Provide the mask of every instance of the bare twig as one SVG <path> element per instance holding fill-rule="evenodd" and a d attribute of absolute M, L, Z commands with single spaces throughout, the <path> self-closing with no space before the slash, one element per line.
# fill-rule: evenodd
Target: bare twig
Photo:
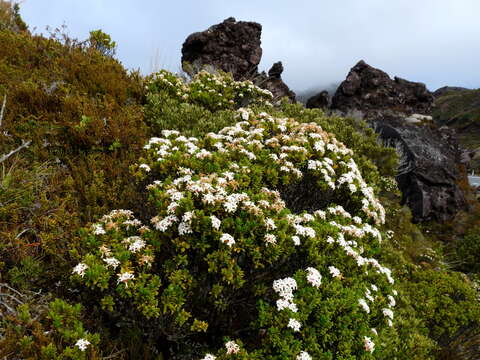
<path fill-rule="evenodd" d="M 9 286 L 8 284 L 4 283 L 0 283 L 0 291 L 1 291 L 3 287 L 4 287 L 11 291 L 15 293 L 19 296 L 21 297 L 25 297 L 26 296 L 15 289 Z"/>
<path fill-rule="evenodd" d="M 32 230 L 31 228 L 27 228 L 23 230 L 18 234 L 16 235 L 16 239 L 20 238 L 22 235 L 31 230 Z"/>
<path fill-rule="evenodd" d="M 102 360 L 115 359 L 117 356 L 122 354 L 126 352 L 126 349 L 121 349 L 123 350 L 120 350 L 108 356 L 104 357 L 102 357 Z"/>
<path fill-rule="evenodd" d="M 9 153 L 1 156 L 0 159 L 0 163 L 1 163 L 7 159 L 11 156 L 18 152 L 24 148 L 29 146 L 31 143 L 31 141 L 24 142 L 26 141 L 22 140 L 22 145 L 18 147 L 19 148 L 13 150 Z"/>
<path fill-rule="evenodd" d="M 2 126 L 2 122 L 4 114 L 4 112 L 6 104 L 6 94 L 4 94 L 3 102 L 2 107 L 0 111 L 0 127 Z"/>

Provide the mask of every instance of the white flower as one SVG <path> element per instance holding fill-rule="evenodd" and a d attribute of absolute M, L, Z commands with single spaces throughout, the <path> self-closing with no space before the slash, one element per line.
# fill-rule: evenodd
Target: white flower
<path fill-rule="evenodd" d="M 221 224 L 221 220 L 216 217 L 216 216 L 213 215 L 211 216 L 210 217 L 212 225 L 213 228 L 217 230 L 220 228 Z"/>
<path fill-rule="evenodd" d="M 299 237 L 295 235 L 296 236 L 292 236 L 292 240 L 295 246 L 299 246 L 301 244 L 300 239 Z"/>
<path fill-rule="evenodd" d="M 388 298 L 390 307 L 394 307 L 396 306 L 396 302 L 393 296 L 392 295 L 388 295 L 387 298 Z"/>
<path fill-rule="evenodd" d="M 329 266 L 329 268 L 328 268 L 332 276 L 332 277 L 337 278 L 341 278 L 342 276 L 341 272 L 340 271 L 340 270 L 333 266 Z"/>
<path fill-rule="evenodd" d="M 383 308 L 382 311 L 384 316 L 390 319 L 391 320 L 393 320 L 393 317 L 394 315 L 392 310 L 387 308 Z"/>
<path fill-rule="evenodd" d="M 128 250 L 134 253 L 143 248 L 146 246 L 146 242 L 140 238 L 136 238 L 134 242 L 130 244 Z"/>
<path fill-rule="evenodd" d="M 266 218 L 265 221 L 265 225 L 267 229 L 268 230 L 272 230 L 276 229 L 275 221 L 270 218 Z"/>
<path fill-rule="evenodd" d="M 127 288 L 127 282 L 130 280 L 134 279 L 136 277 L 130 272 L 123 272 L 125 273 L 120 273 L 116 275 L 120 278 L 117 281 L 117 283 L 123 282 Z"/>
<path fill-rule="evenodd" d="M 239 352 L 240 348 L 238 344 L 237 344 L 233 341 L 227 341 L 229 342 L 225 343 L 225 346 L 227 350 L 227 354 L 234 354 Z"/>
<path fill-rule="evenodd" d="M 303 351 L 298 355 L 297 354 L 296 360 L 312 360 L 311 356 L 307 353 L 308 352 Z"/>
<path fill-rule="evenodd" d="M 202 201 L 207 204 L 214 204 L 215 202 L 215 196 L 212 194 L 210 193 L 208 193 L 203 196 Z"/>
<path fill-rule="evenodd" d="M 235 242 L 234 237 L 229 234 L 225 233 L 221 235 L 220 241 L 221 241 L 230 247 L 234 244 L 235 244 Z"/>
<path fill-rule="evenodd" d="M 172 202 L 172 204 L 171 202 L 167 208 L 167 212 L 170 214 L 176 213 L 175 212 L 176 208 L 178 207 L 178 203 L 176 202 Z"/>
<path fill-rule="evenodd" d="M 232 201 L 228 201 L 223 204 L 225 209 L 228 213 L 232 213 L 236 211 L 237 207 L 237 203 Z"/>
<path fill-rule="evenodd" d="M 110 258 L 105 258 L 103 259 L 106 264 L 107 262 L 107 267 L 109 266 L 113 267 L 113 269 L 117 268 L 120 264 L 120 261 L 113 257 L 108 257 Z"/>
<path fill-rule="evenodd" d="M 378 335 L 378 333 L 376 329 L 374 328 L 371 329 L 372 333 L 374 333 L 377 337 Z"/>
<path fill-rule="evenodd" d="M 264 237 L 265 242 L 268 244 L 276 244 L 277 240 L 276 241 L 276 236 L 272 234 L 266 234 Z"/>
<path fill-rule="evenodd" d="M 370 313 L 370 309 L 368 305 L 365 300 L 365 299 L 362 298 L 358 300 L 359 303 L 362 308 L 363 308 L 365 312 Z"/>
<path fill-rule="evenodd" d="M 88 340 L 82 338 L 78 340 L 77 341 L 75 344 L 82 352 L 86 350 L 87 346 L 91 344 Z"/>
<path fill-rule="evenodd" d="M 151 170 L 151 168 L 146 164 L 142 164 L 138 167 L 145 170 L 146 172 L 150 172 Z"/>
<path fill-rule="evenodd" d="M 299 331 L 301 327 L 301 323 L 295 319 L 291 318 L 290 318 L 287 326 L 291 328 L 294 332 L 298 332 Z"/>
<path fill-rule="evenodd" d="M 96 235 L 101 235 L 106 234 L 106 232 L 102 226 L 101 224 L 95 224 L 91 227 L 93 227 L 93 233 Z"/>
<path fill-rule="evenodd" d="M 276 303 L 277 307 L 277 310 L 280 311 L 284 309 L 288 309 L 295 313 L 298 311 L 296 304 L 288 300 L 281 298 L 283 299 L 278 299 Z"/>
<path fill-rule="evenodd" d="M 75 274 L 77 274 L 82 277 L 84 277 L 86 269 L 88 269 L 88 265 L 87 265 L 83 263 L 78 263 L 74 268 L 72 272 Z"/>
<path fill-rule="evenodd" d="M 364 336 L 364 346 L 365 350 L 371 353 L 373 353 L 375 346 L 374 342 L 372 341 L 370 337 Z"/>
<path fill-rule="evenodd" d="M 210 354 L 206 354 L 204 358 L 201 360 L 215 360 L 216 358 L 214 355 Z"/>
<path fill-rule="evenodd" d="M 191 228 L 191 227 L 189 222 L 181 222 L 178 227 L 178 229 L 179 235 L 183 235 L 192 233 L 193 231 Z"/>
<path fill-rule="evenodd" d="M 295 279 L 288 277 L 287 278 L 276 280 L 273 283 L 273 288 L 275 292 L 279 294 L 279 296 L 287 300 L 292 300 L 293 296 L 292 292 L 297 289 L 297 284 L 295 280 Z"/>
<path fill-rule="evenodd" d="M 321 284 L 321 281 L 322 277 L 320 273 L 317 269 L 310 267 L 309 266 L 306 270 L 308 273 L 307 277 L 307 281 L 313 286 L 318 288 Z"/>

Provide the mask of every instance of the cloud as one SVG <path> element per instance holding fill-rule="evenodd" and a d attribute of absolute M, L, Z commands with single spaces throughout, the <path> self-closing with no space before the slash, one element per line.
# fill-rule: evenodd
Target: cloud
<path fill-rule="evenodd" d="M 239 20 L 260 22 L 263 27 L 262 42 L 263 54 L 261 68 L 267 71 L 274 62 L 281 60 L 285 66 L 284 79 L 294 90 L 321 88 L 343 80 L 351 67 L 360 59 L 391 74 L 415 81 L 425 82 L 431 90 L 444 85 L 480 87 L 480 73 L 478 69 L 480 28 L 477 17 L 480 12 L 480 2 L 476 0 L 375 0 L 309 1 L 303 0 L 245 1 L 204 0 L 200 2 L 144 0 L 140 2 L 125 0 L 56 0 L 42 1 L 26 0 L 21 7 L 21 13 L 28 24 L 42 30 L 47 25 L 54 27 L 66 22 L 71 36 L 85 39 L 89 31 L 99 28 L 110 34 L 118 45 L 117 57 L 128 67 L 150 73 L 156 65 L 175 71 L 179 69 L 182 43 L 190 33 L 204 30 L 230 16 Z"/>

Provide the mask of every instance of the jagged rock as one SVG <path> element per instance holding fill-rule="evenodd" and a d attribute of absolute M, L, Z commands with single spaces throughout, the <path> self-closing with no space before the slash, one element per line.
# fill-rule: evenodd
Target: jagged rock
<path fill-rule="evenodd" d="M 258 67 L 262 54 L 262 50 L 260 44 L 260 40 L 262 28 L 261 24 L 254 22 L 237 21 L 232 16 L 219 24 L 212 26 L 205 31 L 194 33 L 187 37 L 182 47 L 182 65 L 186 62 L 194 66 L 199 68 L 204 65 L 210 65 L 227 72 L 231 72 L 233 76 L 236 80 L 242 79 L 247 75 L 257 73 Z"/>
<path fill-rule="evenodd" d="M 456 87 L 448 86 L 444 86 L 434 91 L 432 94 L 435 98 L 442 96 L 448 93 L 453 93 L 462 91 L 469 90 L 469 89 L 462 87 Z"/>
<path fill-rule="evenodd" d="M 268 72 L 268 76 L 272 78 L 276 78 L 280 79 L 284 69 L 281 61 L 274 63 Z"/>
<path fill-rule="evenodd" d="M 385 116 L 374 120 L 375 128 L 384 142 L 391 146 L 395 146 L 400 154 L 400 164 L 397 177 L 397 182 L 403 196 L 402 202 L 411 208 L 414 221 L 418 222 L 431 220 L 444 221 L 451 219 L 459 210 L 468 209 L 464 195 L 458 184 L 462 181 L 467 181 L 465 168 L 460 165 L 461 151 L 458 144 L 454 130 L 444 127 L 439 129 L 431 126 L 420 126 L 406 123 L 404 118 Z"/>
<path fill-rule="evenodd" d="M 232 16 L 219 24 L 212 26 L 205 31 L 194 33 L 187 37 L 182 47 L 182 64 L 184 70 L 188 73 L 198 71 L 204 66 L 209 65 L 221 70 L 232 73 L 235 80 L 252 79 L 259 86 L 272 92 L 276 100 L 287 95 L 291 101 L 295 101 L 295 93 L 282 81 L 281 76 L 283 69 L 282 63 L 278 62 L 273 65 L 268 74 L 258 72 L 258 65 L 262 57 L 261 40 L 262 26 L 255 22 L 236 21 Z"/>
<path fill-rule="evenodd" d="M 328 91 L 325 91 L 325 90 L 309 98 L 306 103 L 306 108 L 327 108 L 330 106 L 331 100 Z"/>
<path fill-rule="evenodd" d="M 392 80 L 386 73 L 381 70 L 372 67 L 361 60 L 351 69 L 345 81 L 342 82 L 334 95 L 332 99 L 332 108 L 347 112 L 353 110 L 361 110 L 369 117 L 381 114 L 385 112 L 403 113 L 409 115 L 415 113 L 430 114 L 434 98 L 423 83 L 412 82 L 396 77 Z"/>
<path fill-rule="evenodd" d="M 289 88 L 283 81 L 281 78 L 281 75 L 283 71 L 283 66 L 281 61 L 274 63 L 268 73 L 267 77 L 264 71 L 256 77 L 255 83 L 259 86 L 270 91 L 273 95 L 275 100 L 280 99 L 284 97 L 288 97 L 293 103 L 296 98 L 296 94 L 292 91 Z"/>

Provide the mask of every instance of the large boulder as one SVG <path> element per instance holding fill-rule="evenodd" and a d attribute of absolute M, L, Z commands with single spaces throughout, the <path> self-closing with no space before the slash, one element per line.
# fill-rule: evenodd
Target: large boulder
<path fill-rule="evenodd" d="M 182 47 L 182 64 L 188 63 L 199 68 L 204 65 L 210 65 L 227 72 L 231 72 L 235 80 L 243 79 L 247 74 L 253 74 L 257 73 L 259 63 L 262 55 L 261 42 L 261 34 L 262 28 L 261 24 L 254 22 L 237 21 L 232 16 L 219 24 L 212 26 L 205 31 L 193 33 L 187 37 Z"/>
<path fill-rule="evenodd" d="M 323 108 L 325 109 L 329 107 L 331 102 L 331 99 L 329 94 L 328 91 L 324 90 L 319 93 L 309 98 L 306 103 L 306 108 Z"/>
<path fill-rule="evenodd" d="M 189 73 L 197 71 L 206 66 L 212 66 L 217 69 L 232 73 L 234 80 L 241 80 L 250 79 L 259 86 L 272 92 L 275 100 L 287 96 L 291 101 L 295 101 L 295 93 L 280 79 L 284 68 L 281 62 L 275 63 L 266 75 L 265 71 L 259 74 L 258 67 L 262 56 L 261 41 L 262 26 L 255 22 L 236 21 L 232 16 L 219 24 L 212 26 L 205 31 L 194 33 L 187 37 L 182 47 L 182 68 Z"/>
<path fill-rule="evenodd" d="M 441 221 L 451 220 L 459 210 L 467 209 L 467 204 L 459 183 L 467 181 L 465 168 L 460 165 L 461 152 L 454 130 L 444 127 L 439 129 L 432 126 L 425 126 L 407 123 L 403 117 L 385 116 L 374 120 L 376 130 L 384 142 L 396 148 L 400 156 L 400 164 L 397 177 L 397 182 L 403 196 L 403 202 L 411 208 L 413 216 L 415 222 L 434 220 Z"/>
<path fill-rule="evenodd" d="M 388 74 L 367 64 L 362 59 L 351 69 L 345 81 L 342 82 L 334 95 L 332 99 L 332 108 L 346 112 L 353 110 L 360 110 L 368 116 L 377 115 L 381 114 L 386 111 L 406 114 L 410 115 L 414 113 L 427 114 L 431 113 L 434 98 L 423 83 L 412 82 L 396 77 L 392 80 Z"/>

